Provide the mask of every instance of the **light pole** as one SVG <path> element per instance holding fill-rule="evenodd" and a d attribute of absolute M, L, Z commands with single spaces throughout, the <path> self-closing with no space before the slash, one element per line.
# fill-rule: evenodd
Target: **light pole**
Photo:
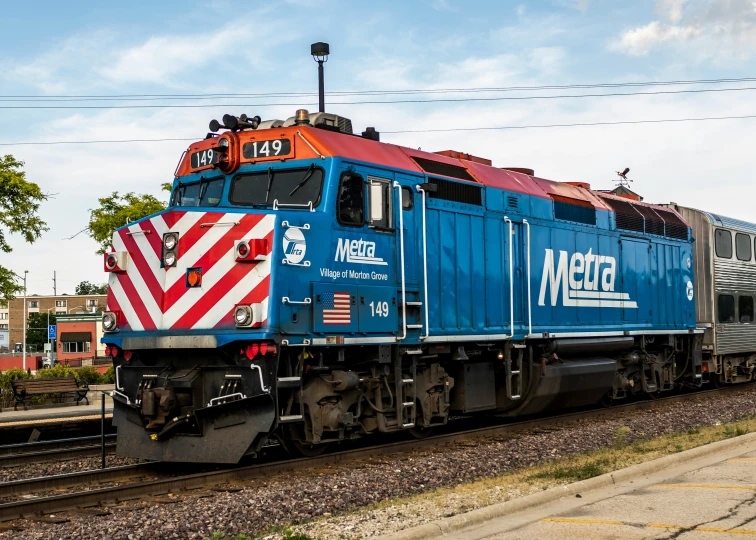
<path fill-rule="evenodd" d="M 329 54 L 329 44 L 322 42 L 318 42 L 311 45 L 311 54 L 313 58 L 318 64 L 319 92 L 319 112 L 325 112 L 324 99 L 324 71 L 323 64 L 327 61 Z"/>
<path fill-rule="evenodd" d="M 48 343 L 50 346 L 50 352 L 49 350 L 50 358 L 50 362 L 52 368 L 53 366 L 53 362 L 54 358 L 53 353 L 53 349 L 51 339 L 49 334 L 50 322 L 50 310 L 55 309 L 54 307 L 51 307 L 47 309 L 47 316 L 48 338 Z"/>
<path fill-rule="evenodd" d="M 23 309 L 23 331 L 22 346 L 23 350 L 22 355 L 22 365 L 24 372 L 27 368 L 26 363 L 26 341 L 27 319 L 27 276 L 28 272 L 26 269 L 24 272 L 24 286 Z"/>

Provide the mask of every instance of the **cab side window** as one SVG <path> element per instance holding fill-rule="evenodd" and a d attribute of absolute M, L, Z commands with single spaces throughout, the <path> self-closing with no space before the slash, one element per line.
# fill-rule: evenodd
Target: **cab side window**
<path fill-rule="evenodd" d="M 372 228 L 387 230 L 391 228 L 391 212 L 392 208 L 391 201 L 391 185 L 389 180 L 369 177 L 369 224 Z"/>
<path fill-rule="evenodd" d="M 723 229 L 715 229 L 715 251 L 717 257 L 730 259 L 732 256 L 732 237 L 731 232 Z"/>
<path fill-rule="evenodd" d="M 362 226 L 364 223 L 364 179 L 359 175 L 352 172 L 345 172 L 341 177 L 338 194 L 337 205 L 337 217 L 340 224 L 348 226 Z"/>

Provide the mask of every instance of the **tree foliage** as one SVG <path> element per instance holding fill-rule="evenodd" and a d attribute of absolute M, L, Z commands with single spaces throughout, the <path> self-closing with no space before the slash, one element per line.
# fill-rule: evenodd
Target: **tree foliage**
<path fill-rule="evenodd" d="M 48 312 L 41 313 L 29 313 L 28 318 L 28 328 L 26 334 L 26 341 L 27 345 L 33 345 L 38 346 L 48 342 L 48 334 L 47 330 L 48 322 Z M 56 315 L 50 311 L 49 318 L 49 325 L 56 325 Z"/>
<path fill-rule="evenodd" d="M 107 284 L 103 284 L 99 285 L 93 284 L 87 281 L 81 281 L 75 288 L 75 295 L 83 295 L 106 294 L 107 292 Z"/>
<path fill-rule="evenodd" d="M 130 192 L 122 195 L 114 191 L 110 196 L 99 199 L 99 208 L 91 209 L 88 230 L 89 235 L 101 245 L 97 253 L 102 254 L 107 251 L 111 243 L 114 231 L 130 222 L 166 209 L 166 204 L 150 194 L 137 194 Z"/>
<path fill-rule="evenodd" d="M 25 173 L 22 168 L 24 163 L 17 160 L 11 155 L 6 155 L 0 159 L 0 251 L 10 253 L 12 249 L 6 238 L 7 232 L 20 234 L 27 242 L 32 243 L 38 239 L 44 231 L 49 230 L 45 223 L 37 214 L 41 203 L 49 198 L 37 184 L 26 180 Z M 13 273 L 8 269 L 0 266 L 0 298 L 10 299 L 22 290 L 22 286 L 14 277 Z"/>

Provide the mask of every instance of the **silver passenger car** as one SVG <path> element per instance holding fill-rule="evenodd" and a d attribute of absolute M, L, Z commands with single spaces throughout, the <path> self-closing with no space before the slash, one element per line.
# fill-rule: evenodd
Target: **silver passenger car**
<path fill-rule="evenodd" d="M 694 239 L 694 289 L 687 292 L 696 295 L 697 326 L 705 328 L 703 351 L 703 371 L 714 383 L 727 383 L 742 382 L 752 379 L 756 365 L 756 323 L 754 319 L 754 300 L 756 296 L 756 224 L 746 222 L 690 208 L 681 207 L 673 203 L 671 207 L 678 211 L 691 226 Z"/>

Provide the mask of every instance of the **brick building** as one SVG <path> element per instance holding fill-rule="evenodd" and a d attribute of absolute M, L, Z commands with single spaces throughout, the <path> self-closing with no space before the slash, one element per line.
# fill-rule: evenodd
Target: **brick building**
<path fill-rule="evenodd" d="M 27 307 L 27 318 L 29 313 L 65 315 L 102 312 L 106 305 L 106 295 L 67 295 L 50 296 L 32 295 L 26 297 Z M 5 307 L 0 306 L 0 331 L 9 331 L 8 343 L 11 350 L 15 349 L 17 344 L 21 344 L 23 340 L 24 320 L 24 297 L 18 297 L 13 300 L 9 301 Z"/>
<path fill-rule="evenodd" d="M 59 315 L 57 321 L 57 358 L 59 363 L 65 364 L 67 360 L 88 359 L 105 356 L 105 346 L 99 342 L 103 335 L 101 321 L 101 316 L 97 313 L 82 313 L 80 314 Z"/>

